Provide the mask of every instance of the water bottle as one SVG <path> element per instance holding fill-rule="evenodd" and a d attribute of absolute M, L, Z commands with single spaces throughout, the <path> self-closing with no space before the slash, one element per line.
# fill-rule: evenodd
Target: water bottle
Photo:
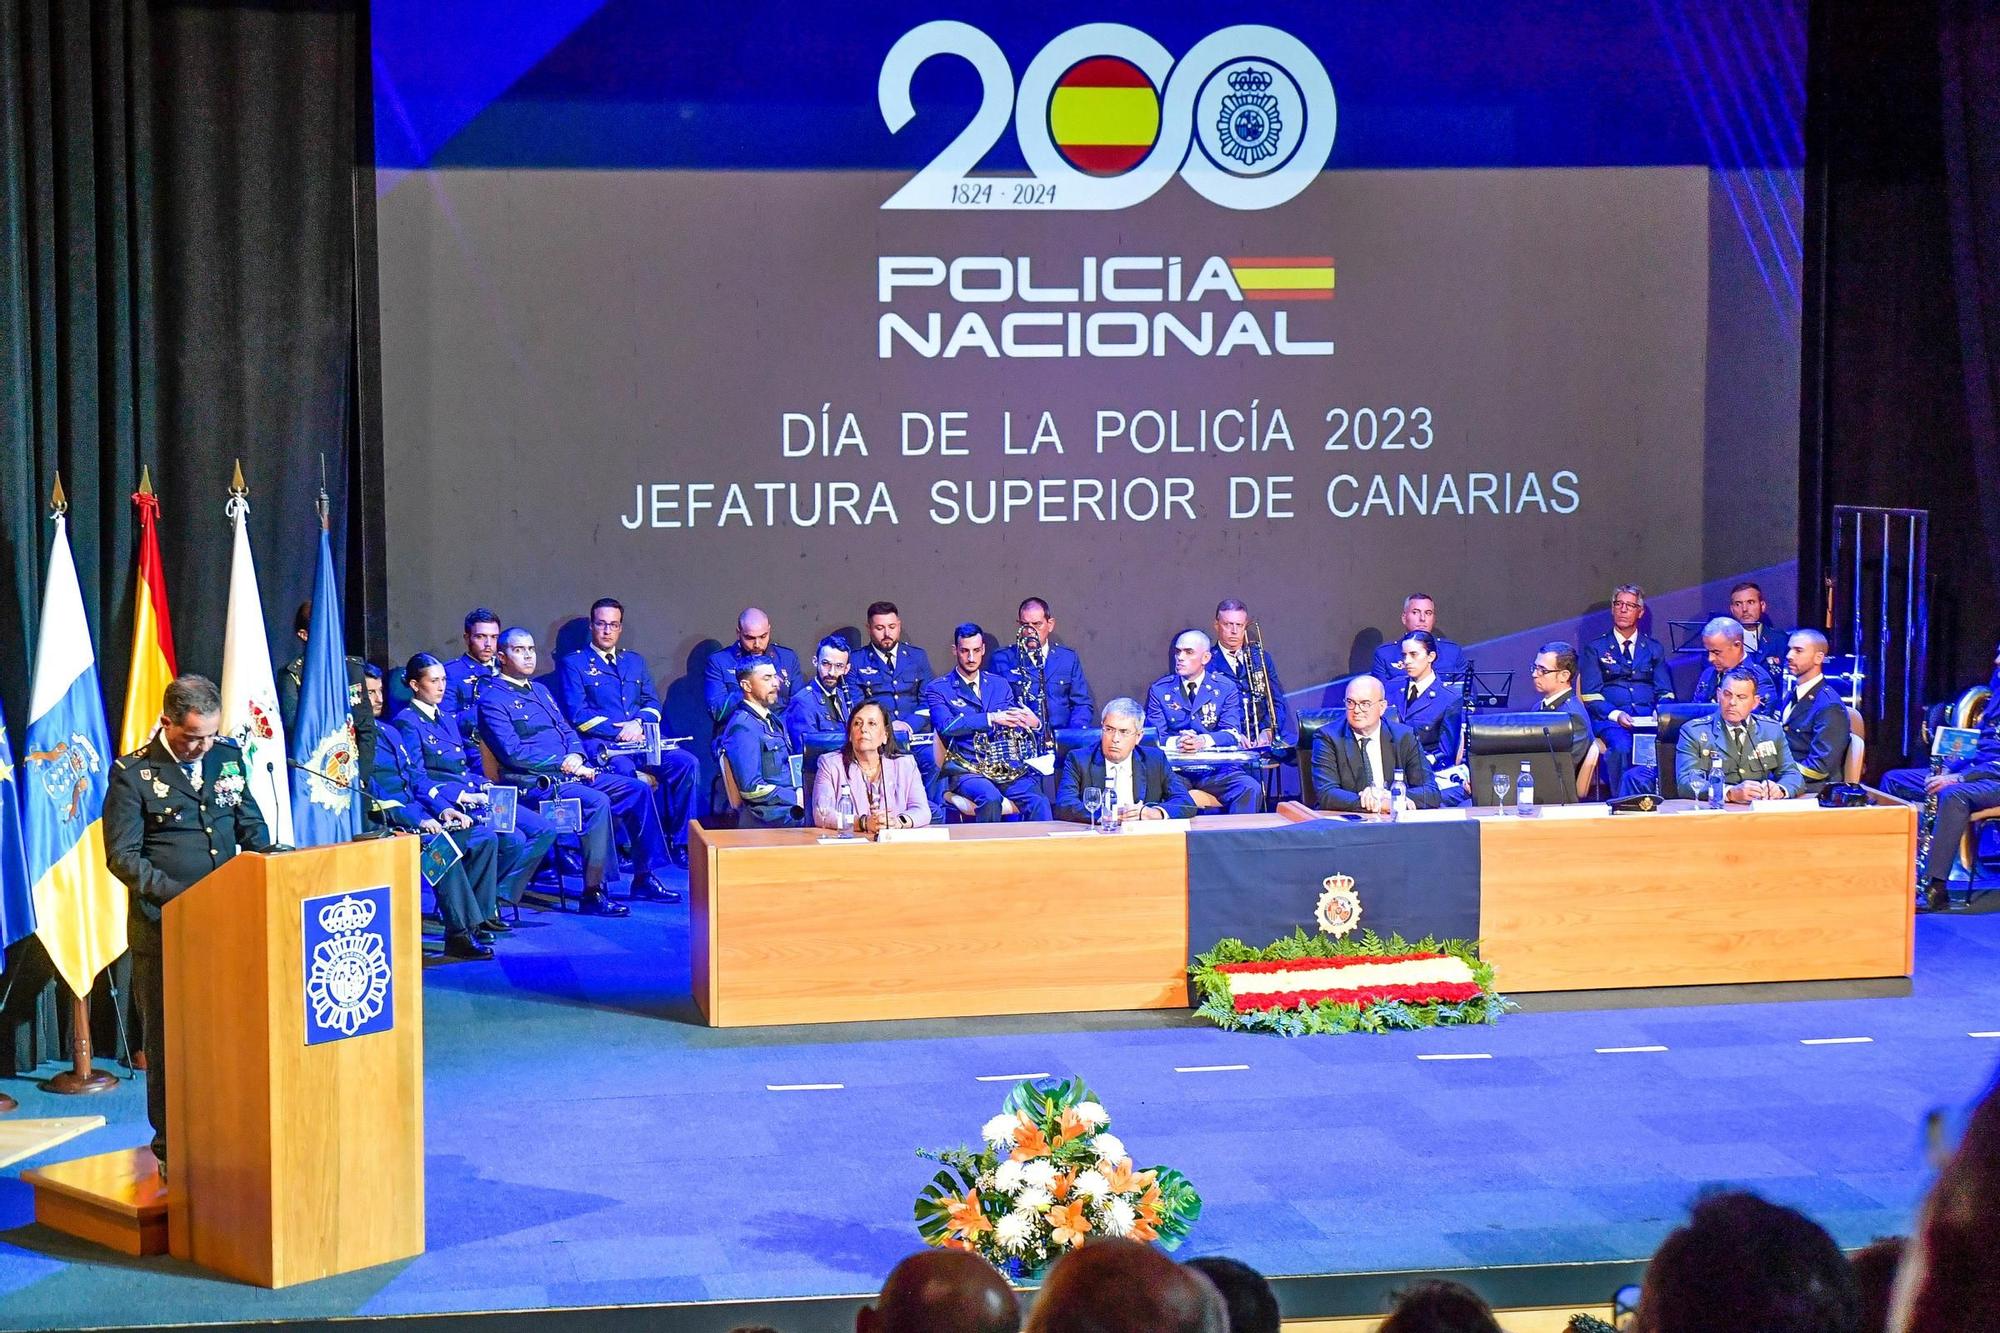
<path fill-rule="evenodd" d="M 1517 813 L 1524 815 L 1532 814 L 1535 805 L 1533 773 L 1529 762 L 1522 761 L 1516 783 L 1516 801 Z"/>
<path fill-rule="evenodd" d="M 1707 802 L 1709 808 L 1719 810 L 1725 806 L 1725 783 L 1723 760 L 1719 754 L 1711 760 L 1709 772 L 1709 783 Z"/>
<path fill-rule="evenodd" d="M 1405 808 L 1408 797 L 1408 790 L 1404 770 L 1400 768 L 1395 770 L 1389 790 L 1391 800 L 1389 813 L 1392 820 L 1398 818 Z"/>
<path fill-rule="evenodd" d="M 851 795 L 844 787 L 838 797 L 836 808 L 838 831 L 841 836 L 848 836 L 854 829 L 855 811 Z"/>

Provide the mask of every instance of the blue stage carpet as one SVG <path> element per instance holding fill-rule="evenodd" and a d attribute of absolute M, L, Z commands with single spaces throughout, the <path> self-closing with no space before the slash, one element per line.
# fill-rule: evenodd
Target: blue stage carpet
<path fill-rule="evenodd" d="M 17 1165 L 1 1184 L 0 1327 L 29 1328 L 564 1306 L 865 1292 L 916 1242 L 909 1203 L 931 1171 L 911 1150 L 969 1141 L 1006 1091 L 1001 1074 L 1081 1074 L 1098 1091 L 1138 1160 L 1186 1170 L 1208 1202 L 1187 1253 L 1231 1253 L 1274 1275 L 1645 1257 L 1706 1184 L 1737 1183 L 1808 1211 L 1848 1246 L 1905 1230 L 1929 1178 L 1921 1140 L 1925 1111 L 1973 1098 L 2000 1054 L 2000 1041 L 1968 1034 L 2000 1028 L 2000 916 L 1919 918 L 1916 991 L 1910 998 L 1512 1015 L 1495 1028 L 1293 1041 L 1222 1033 L 1171 1013 L 716 1032 L 693 1025 L 682 907 L 641 906 L 622 923 L 530 912 L 497 963 L 436 966 L 426 974 L 429 1253 L 413 1261 L 276 1293 L 249 1289 L 167 1260 L 125 1261 L 36 1227 Z M 87 1102 L 51 1097 L 17 1079 L 22 1116 L 104 1112 L 112 1124 L 57 1151 L 66 1158 L 143 1142 L 143 1102 L 137 1083 Z M 835 1090 L 771 1091 L 797 1084 L 840 1084 Z"/>

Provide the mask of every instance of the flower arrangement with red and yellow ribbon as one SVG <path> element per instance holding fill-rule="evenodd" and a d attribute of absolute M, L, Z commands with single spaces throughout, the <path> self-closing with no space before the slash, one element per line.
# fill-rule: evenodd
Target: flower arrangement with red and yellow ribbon
<path fill-rule="evenodd" d="M 1448 1024 L 1493 1023 L 1510 1003 L 1494 991 L 1492 968 L 1479 959 L 1475 942 L 1426 938 L 1412 945 L 1395 935 L 1385 940 L 1369 931 L 1357 938 L 1333 939 L 1300 931 L 1261 950 L 1227 938 L 1199 957 L 1191 970 L 1199 1003 L 1197 1012 L 1226 1028 L 1271 1031 L 1285 1035 L 1414 1029 Z"/>
<path fill-rule="evenodd" d="M 919 1150 L 919 1156 L 944 1164 L 913 1205 L 919 1231 L 927 1245 L 973 1251 L 1014 1276 L 1037 1275 L 1062 1253 L 1096 1237 L 1117 1236 L 1177 1248 L 1201 1212 L 1201 1198 L 1182 1174 L 1168 1167 L 1136 1168 L 1123 1143 L 1109 1132 L 1110 1116 L 1080 1080 L 1024 1080 L 1009 1093 L 1001 1112 L 982 1127 L 982 1149 Z"/>

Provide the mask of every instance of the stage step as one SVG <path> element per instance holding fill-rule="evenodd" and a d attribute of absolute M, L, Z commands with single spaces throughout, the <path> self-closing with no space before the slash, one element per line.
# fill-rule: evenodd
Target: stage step
<path fill-rule="evenodd" d="M 163 1254 L 168 1250 L 166 1183 L 160 1177 L 155 1157 L 147 1146 L 72 1160 L 24 1172 L 22 1178 L 34 1188 L 35 1219 L 44 1225 L 132 1256 Z"/>

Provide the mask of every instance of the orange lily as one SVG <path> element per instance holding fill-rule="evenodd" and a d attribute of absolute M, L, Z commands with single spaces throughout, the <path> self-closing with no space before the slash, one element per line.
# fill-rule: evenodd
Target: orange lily
<path fill-rule="evenodd" d="M 1111 1193 L 1124 1193 L 1140 1188 L 1131 1160 L 1129 1157 L 1120 1159 L 1115 1163 L 1106 1165 L 1100 1162 L 1098 1169 L 1105 1178 Z"/>
<path fill-rule="evenodd" d="M 1039 1127 L 1029 1123 L 1024 1123 L 1016 1128 L 1014 1136 L 1015 1145 L 1012 1155 L 1013 1160 L 1025 1160 L 1051 1155 L 1052 1147 Z"/>
<path fill-rule="evenodd" d="M 949 1203 L 947 1219 L 947 1232 L 969 1238 L 979 1233 L 992 1230 L 992 1225 L 985 1217 L 981 1208 L 977 1190 L 973 1188 L 964 1198 Z"/>
<path fill-rule="evenodd" d="M 1153 1222 L 1142 1217 L 1135 1220 L 1126 1238 L 1137 1242 L 1150 1242 L 1158 1239 L 1158 1230 Z"/>
<path fill-rule="evenodd" d="M 1073 1248 L 1081 1245 L 1090 1229 L 1090 1223 L 1084 1215 L 1085 1201 L 1080 1199 L 1064 1207 L 1054 1209 L 1047 1215 L 1051 1226 L 1051 1239 L 1056 1244 Z"/>
<path fill-rule="evenodd" d="M 1079 1116 L 1074 1109 L 1070 1108 L 1063 1111 L 1060 1118 L 1056 1142 L 1058 1146 L 1089 1133 L 1090 1125 Z"/>
<path fill-rule="evenodd" d="M 1051 1183 L 1050 1190 L 1051 1199 L 1060 1200 L 1068 1197 L 1072 1187 L 1074 1179 L 1073 1172 L 1060 1172 Z"/>
<path fill-rule="evenodd" d="M 1159 1219 L 1159 1214 L 1163 1200 L 1157 1185 L 1148 1183 L 1142 1196 L 1136 1207 L 1136 1213 L 1141 1220 L 1150 1223 L 1156 1223 Z"/>

